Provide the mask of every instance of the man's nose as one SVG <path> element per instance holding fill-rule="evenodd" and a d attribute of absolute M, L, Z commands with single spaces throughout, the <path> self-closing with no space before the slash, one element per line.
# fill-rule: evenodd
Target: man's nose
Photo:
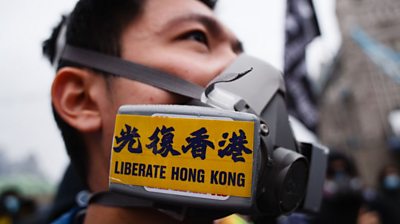
<path fill-rule="evenodd" d="M 238 57 L 240 53 L 235 52 L 231 47 L 223 52 L 223 58 L 220 63 L 221 63 L 218 70 L 217 71 L 214 75 L 213 79 L 217 76 L 221 74 L 234 60 Z"/>

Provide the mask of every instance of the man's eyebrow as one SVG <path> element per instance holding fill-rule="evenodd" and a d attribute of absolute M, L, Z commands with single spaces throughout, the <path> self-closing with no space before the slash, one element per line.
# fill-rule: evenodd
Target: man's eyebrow
<path fill-rule="evenodd" d="M 219 22 L 215 19 L 211 17 L 205 15 L 199 14 L 190 14 L 186 15 L 183 15 L 179 17 L 177 17 L 167 22 L 164 28 L 165 29 L 167 30 L 180 24 L 180 23 L 189 22 L 198 22 L 202 24 L 211 32 L 215 35 L 218 36 L 222 34 L 223 33 L 223 29 Z"/>

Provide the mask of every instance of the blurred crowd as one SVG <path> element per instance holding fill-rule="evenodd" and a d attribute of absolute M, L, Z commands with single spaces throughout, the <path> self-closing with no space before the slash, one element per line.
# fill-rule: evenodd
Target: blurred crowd
<path fill-rule="evenodd" d="M 0 224 L 24 224 L 35 223 L 37 219 L 39 213 L 37 212 L 39 211 L 37 203 L 33 198 L 24 196 L 15 188 L 10 188 L 1 192 L 0 197 Z"/>
<path fill-rule="evenodd" d="M 377 224 L 400 223 L 400 172 L 397 164 L 388 164 L 383 167 L 376 178 L 376 187 L 366 187 L 361 180 L 357 169 L 357 165 L 350 156 L 337 152 L 332 152 L 328 160 L 328 166 L 326 179 L 323 191 L 324 197 L 320 212 L 316 217 L 315 223 L 347 223 L 370 224 Z"/>
<path fill-rule="evenodd" d="M 296 213 L 279 219 L 277 223 L 284 224 L 344 224 L 389 224 L 400 223 L 400 172 L 398 164 L 388 164 L 383 167 L 376 178 L 376 186 L 366 186 L 359 174 L 356 162 L 350 155 L 336 151 L 331 151 L 328 160 L 328 166 L 323 191 L 323 200 L 318 214 Z"/>

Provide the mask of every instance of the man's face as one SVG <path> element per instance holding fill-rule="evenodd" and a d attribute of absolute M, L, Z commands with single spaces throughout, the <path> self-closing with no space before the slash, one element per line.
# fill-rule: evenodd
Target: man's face
<path fill-rule="evenodd" d="M 196 0 L 148 0 L 143 14 L 138 20 L 128 26 L 122 34 L 121 46 L 123 59 L 153 67 L 178 76 L 194 83 L 204 86 L 226 68 L 237 56 L 241 51 L 241 46 L 233 35 L 217 21 L 211 10 L 202 3 Z M 119 107 L 125 104 L 182 104 L 186 99 L 149 85 L 118 77 L 111 80 L 108 96 L 104 100 L 102 117 L 103 121 L 103 136 L 106 154 L 108 155 L 111 148 L 112 134 L 116 114 Z"/>

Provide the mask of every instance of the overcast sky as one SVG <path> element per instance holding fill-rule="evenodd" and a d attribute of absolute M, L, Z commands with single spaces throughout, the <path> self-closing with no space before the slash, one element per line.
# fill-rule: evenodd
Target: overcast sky
<path fill-rule="evenodd" d="M 58 20 L 61 13 L 69 10 L 73 5 L 75 1 L 59 0 L 37 0 L 33 1 L 27 0 L 16 0 L 12 1 L 0 1 L 0 73 L 0 150 L 6 151 L 7 157 L 13 161 L 21 160 L 31 153 L 37 155 L 41 168 L 52 181 L 58 180 L 67 162 L 67 157 L 51 113 L 49 91 L 53 74 L 52 70 L 49 65 L 41 56 L 41 43 L 47 36 Z"/>
<path fill-rule="evenodd" d="M 53 27 L 59 20 L 61 14 L 70 11 L 75 4 L 75 0 L 15 0 L 11 1 L 0 1 L 0 88 L 0 150 L 6 151 L 7 156 L 10 160 L 17 161 L 22 159 L 29 154 L 37 154 L 41 168 L 52 181 L 58 181 L 68 161 L 61 138 L 52 116 L 50 104 L 50 87 L 54 73 L 48 62 L 41 56 L 41 44 L 50 33 Z M 281 0 L 220 0 L 217 10 L 219 16 L 243 41 L 248 53 L 266 60 L 280 70 L 282 66 L 283 27 L 282 22 L 284 17 L 285 1 Z"/>

